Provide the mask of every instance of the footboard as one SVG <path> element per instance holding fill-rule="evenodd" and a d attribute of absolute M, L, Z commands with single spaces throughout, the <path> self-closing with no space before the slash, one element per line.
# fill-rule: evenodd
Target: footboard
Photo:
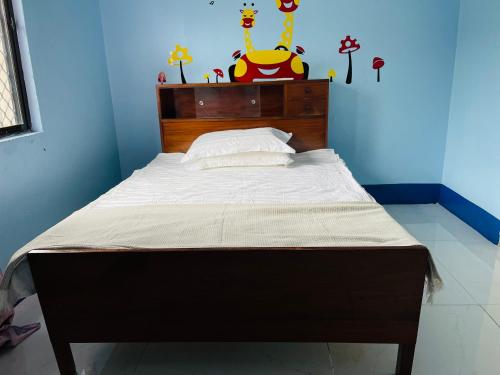
<path fill-rule="evenodd" d="M 310 249 L 299 248 L 267 249 L 230 249 L 93 251 L 83 250 L 34 251 L 29 254 L 29 261 L 45 319 L 61 373 L 74 375 L 75 367 L 68 343 L 107 342 L 202 342 L 251 341 L 385 343 L 400 343 L 399 374 L 410 374 L 418 327 L 428 252 L 423 246 L 398 248 Z"/>

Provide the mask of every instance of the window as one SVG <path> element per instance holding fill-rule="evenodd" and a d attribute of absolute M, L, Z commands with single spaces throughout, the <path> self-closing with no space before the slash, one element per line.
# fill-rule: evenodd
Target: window
<path fill-rule="evenodd" d="M 30 130 L 31 126 L 25 85 L 24 80 L 20 53 L 13 8 L 12 4 L 12 0 L 0 0 L 1 4 L 0 24 L 0 137 Z"/>

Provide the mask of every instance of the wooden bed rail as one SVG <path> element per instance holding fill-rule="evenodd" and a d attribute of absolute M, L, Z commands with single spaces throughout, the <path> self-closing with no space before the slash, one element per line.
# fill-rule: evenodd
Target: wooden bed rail
<path fill-rule="evenodd" d="M 348 249 L 331 248 L 241 249 L 186 249 L 170 250 L 86 251 L 80 250 L 34 251 L 27 255 L 61 374 L 74 375 L 75 367 L 69 343 L 127 342 L 318 342 L 399 343 L 398 374 L 410 374 L 417 335 L 428 252 L 424 247 L 370 248 Z"/>

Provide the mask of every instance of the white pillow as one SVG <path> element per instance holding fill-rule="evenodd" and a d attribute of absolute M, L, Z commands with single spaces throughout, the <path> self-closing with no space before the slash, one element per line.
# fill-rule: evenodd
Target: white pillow
<path fill-rule="evenodd" d="M 255 129 L 222 131 L 203 134 L 195 140 L 181 162 L 183 163 L 209 157 L 229 155 L 252 152 L 269 152 L 294 154 L 295 150 L 286 144 L 291 139 L 292 135 L 277 129 L 271 128 L 257 128 Z"/>
<path fill-rule="evenodd" d="M 287 166 L 294 162 L 289 153 L 261 152 L 249 152 L 247 153 L 242 153 L 230 155 L 217 156 L 195 160 L 185 164 L 186 168 L 189 170 L 200 170 L 229 167 L 260 167 L 283 166 Z"/>

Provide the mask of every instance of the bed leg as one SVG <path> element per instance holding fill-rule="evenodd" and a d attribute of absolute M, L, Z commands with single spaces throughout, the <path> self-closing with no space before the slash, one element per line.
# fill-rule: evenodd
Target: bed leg
<path fill-rule="evenodd" d="M 63 340 L 51 340 L 59 371 L 61 375 L 77 375 L 76 367 L 72 353 L 71 348 L 69 343 Z"/>
<path fill-rule="evenodd" d="M 416 344 L 400 344 L 399 347 L 397 360 L 396 375 L 411 375 L 412 371 L 413 363 L 415 348 Z"/>

